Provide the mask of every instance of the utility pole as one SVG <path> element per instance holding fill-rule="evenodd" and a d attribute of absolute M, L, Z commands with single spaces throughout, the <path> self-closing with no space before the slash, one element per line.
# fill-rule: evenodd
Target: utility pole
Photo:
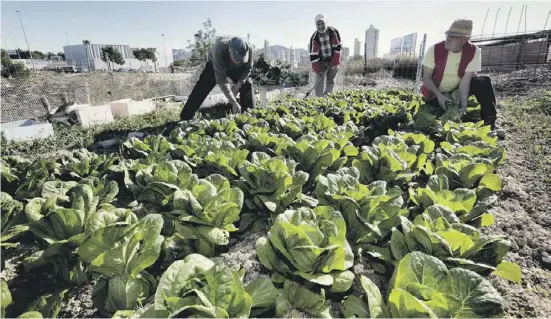
<path fill-rule="evenodd" d="M 168 61 L 167 57 L 166 48 L 164 34 L 162 34 L 163 44 L 164 52 L 165 60 L 165 64 L 167 68 L 168 66 Z"/>
<path fill-rule="evenodd" d="M 23 23 L 21 17 L 20 12 L 18 11 L 16 11 L 18 14 L 24 36 L 29 52 L 30 57 L 33 69 L 33 71 L 36 71 L 34 63 L 34 60 L 32 56 L 32 52 L 30 48 L 26 34 Z"/>
<path fill-rule="evenodd" d="M 75 66 L 74 65 L 74 59 L 73 61 L 72 51 L 70 47 L 70 43 L 69 39 L 68 34 L 66 31 L 65 34 L 67 39 L 68 47 L 68 54 L 70 51 L 71 55 L 70 53 L 71 59 L 71 65 Z"/>

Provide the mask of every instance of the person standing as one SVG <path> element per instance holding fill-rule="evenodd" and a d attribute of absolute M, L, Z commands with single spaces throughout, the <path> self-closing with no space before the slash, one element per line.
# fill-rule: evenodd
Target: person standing
<path fill-rule="evenodd" d="M 206 64 L 180 115 L 181 120 L 191 120 L 208 95 L 217 84 L 225 96 L 232 105 L 232 109 L 233 113 L 239 113 L 248 109 L 255 107 L 254 93 L 252 89 L 252 80 L 250 76 L 253 65 L 253 54 L 252 49 L 249 43 L 240 37 L 218 37 L 209 52 Z M 228 77 L 234 82 L 232 87 L 228 82 Z M 239 101 L 235 98 L 239 92 Z"/>
<path fill-rule="evenodd" d="M 315 90 L 316 96 L 321 97 L 331 93 L 333 91 L 335 79 L 337 75 L 341 61 L 341 54 L 342 48 L 340 32 L 335 28 L 327 25 L 327 20 L 324 15 L 318 14 L 315 18 L 316 30 L 310 40 L 310 44 L 309 48 L 311 65 L 313 70 L 317 75 L 316 79 L 317 83 Z M 325 77 L 324 80 L 320 78 Z"/>
<path fill-rule="evenodd" d="M 481 49 L 469 41 L 472 33 L 473 25 L 472 20 L 459 19 L 453 22 L 446 34 L 446 39 L 432 46 L 427 50 L 422 63 L 424 67 L 422 93 L 427 103 L 447 110 L 447 104 L 454 100 L 459 102 L 460 108 L 459 113 L 463 114 L 466 110 L 469 96 L 474 95 L 477 99 L 481 106 L 481 117 L 485 125 L 490 125 L 492 130 L 496 129 L 495 124 L 497 112 L 495 93 L 490 76 L 484 75 L 478 75 L 477 72 L 481 71 Z"/>

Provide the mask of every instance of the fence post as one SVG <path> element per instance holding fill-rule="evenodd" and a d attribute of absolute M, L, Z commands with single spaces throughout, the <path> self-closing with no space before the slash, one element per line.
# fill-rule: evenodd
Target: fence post
<path fill-rule="evenodd" d="M 416 78 L 415 87 L 418 92 L 420 92 L 421 85 L 422 63 L 423 58 L 425 53 L 426 45 L 427 34 L 424 34 L 422 43 L 420 44 L 420 48 L 418 61 L 416 74 Z"/>
<path fill-rule="evenodd" d="M 85 77 L 85 87 L 87 102 L 87 104 L 91 106 L 90 90 L 88 80 L 86 76 Z"/>

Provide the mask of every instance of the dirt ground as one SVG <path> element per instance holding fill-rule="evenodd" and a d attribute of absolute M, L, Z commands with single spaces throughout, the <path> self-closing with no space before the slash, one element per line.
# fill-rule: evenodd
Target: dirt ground
<path fill-rule="evenodd" d="M 526 132 L 516 127 L 512 112 L 506 109 L 500 109 L 498 123 L 508 132 L 503 142 L 507 151 L 507 158 L 500 170 L 504 183 L 498 206 L 491 210 L 495 217 L 495 224 L 489 229 L 490 233 L 505 235 L 512 244 L 512 248 L 506 259 L 516 263 L 521 267 L 523 279 L 521 284 L 515 284 L 500 278 L 493 278 L 492 282 L 505 299 L 506 313 L 512 317 L 545 317 L 551 315 L 551 260 L 547 258 L 551 255 L 551 186 L 545 182 L 544 177 L 523 137 Z"/>

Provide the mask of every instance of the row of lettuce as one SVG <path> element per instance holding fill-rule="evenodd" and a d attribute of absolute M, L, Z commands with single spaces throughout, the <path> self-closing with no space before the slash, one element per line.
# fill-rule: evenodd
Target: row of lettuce
<path fill-rule="evenodd" d="M 141 140 L 132 138 L 123 143 L 118 154 L 97 154 L 82 149 L 55 161 L 42 160 L 30 161 L 15 157 L 2 157 L 2 250 L 17 246 L 17 239 L 32 233 L 41 249 L 22 261 L 26 271 L 48 264 L 67 287 L 84 285 L 95 279 L 93 302 L 102 315 L 120 317 L 248 317 L 258 316 L 297 317 L 302 312 L 315 317 L 486 317 L 503 315 L 503 300 L 487 278 L 491 273 L 519 283 L 521 279 L 519 266 L 503 260 L 511 244 L 503 237 L 488 235 L 481 229 L 494 224 L 489 208 L 496 203 L 502 180 L 495 171 L 505 158 L 505 151 L 482 123 L 443 123 L 434 116 L 420 111 L 421 99 L 410 93 L 392 90 L 384 92 L 354 91 L 336 93 L 327 99 L 287 100 L 247 114 L 212 120 L 196 120 L 175 129 L 167 136 L 153 135 Z M 244 270 L 210 260 L 228 250 L 230 242 L 267 229 L 267 234 L 256 241 L 256 256 L 269 274 L 244 284 Z M 27 307 L 23 316 L 56 317 L 67 288 L 42 297 Z M 383 287 L 351 270 L 358 262 L 369 266 L 389 282 Z M 2 282 L 2 300 L 9 300 L 7 283 Z M 153 275 L 163 262 L 171 265 L 160 275 Z M 184 259 L 173 261 L 174 252 L 183 250 Z"/>

